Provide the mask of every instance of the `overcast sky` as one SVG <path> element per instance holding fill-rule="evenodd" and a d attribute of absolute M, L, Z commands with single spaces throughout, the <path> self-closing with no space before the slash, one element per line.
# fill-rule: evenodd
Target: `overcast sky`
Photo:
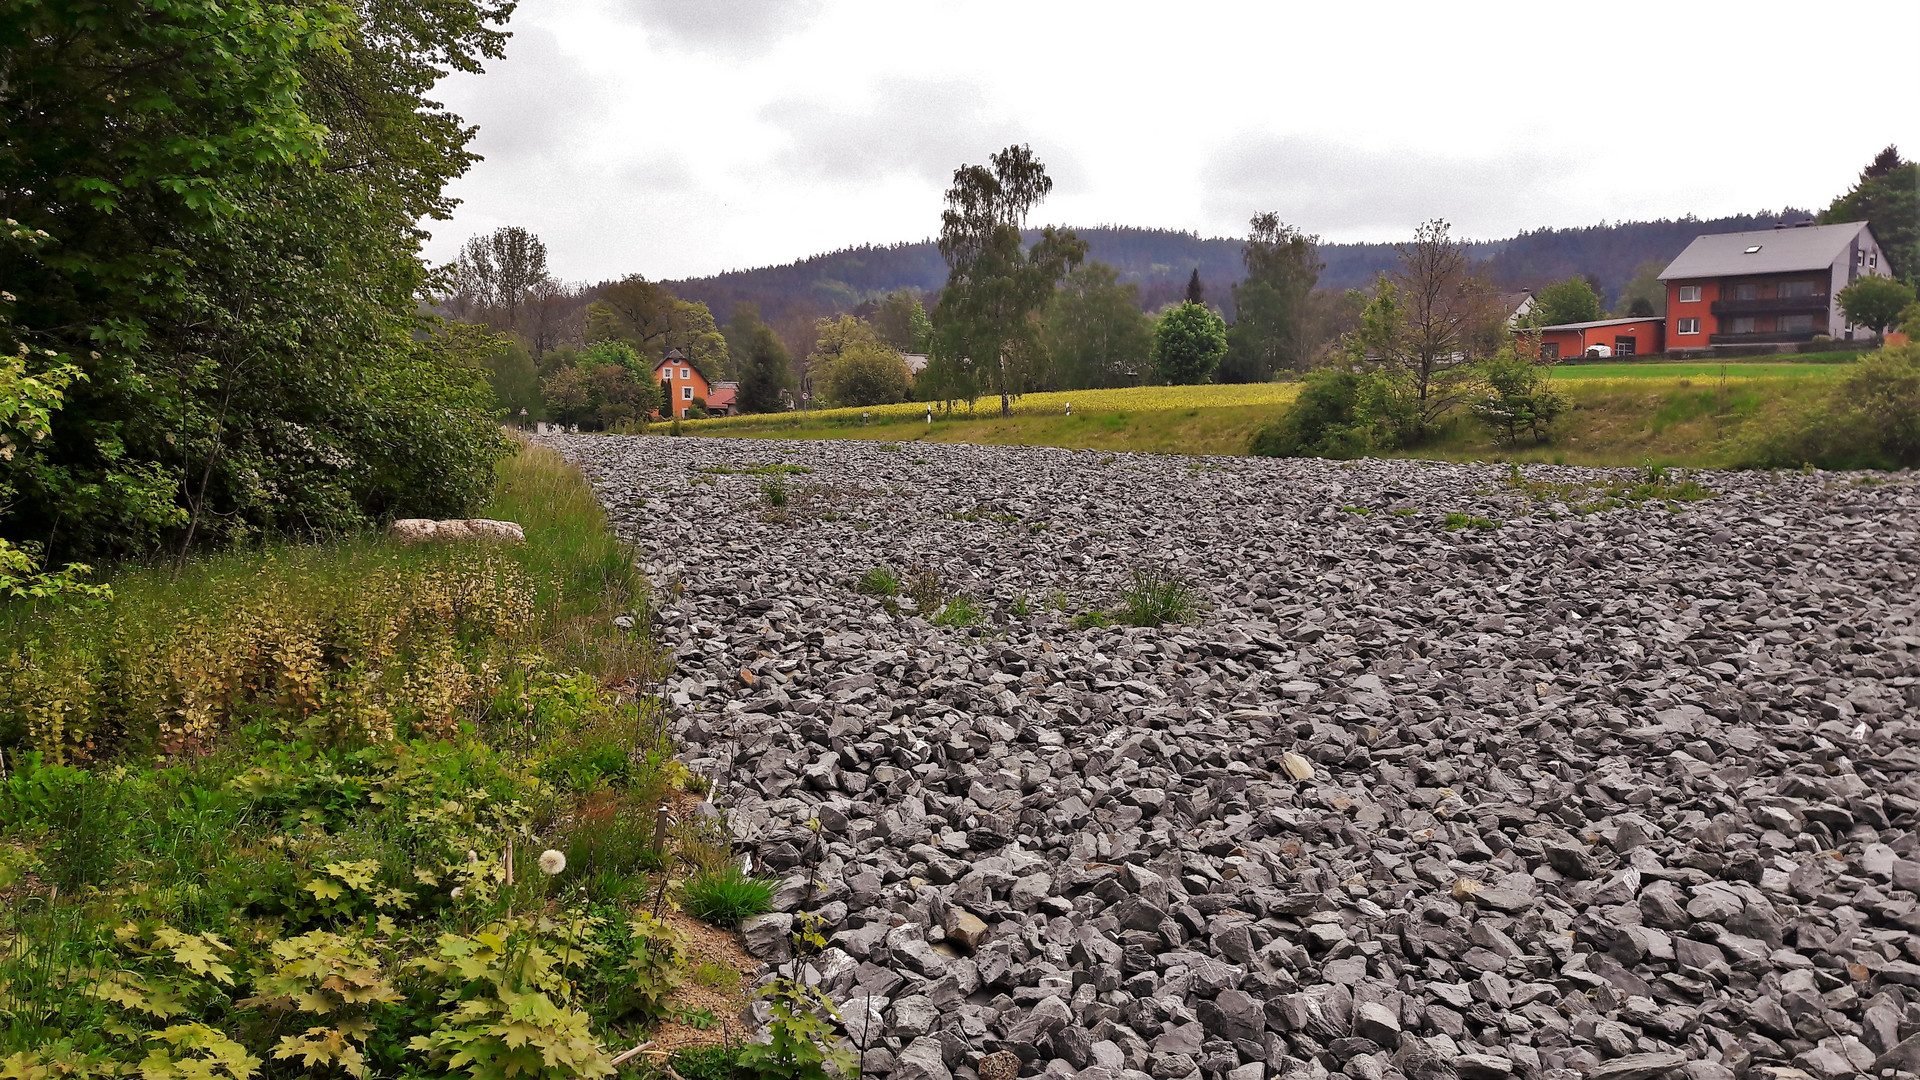
<path fill-rule="evenodd" d="M 776 263 L 851 245 L 918 240 L 934 235 L 951 171 L 1012 142 L 1029 142 L 1057 183 L 1037 223 L 1136 225 L 1236 236 L 1263 209 L 1330 241 L 1400 240 L 1425 218 L 1446 217 L 1462 236 L 1496 239 L 1530 227 L 1822 206 L 1888 141 L 1920 154 L 1919 4 L 1911 0 L 1607 4 L 1482 3 L 942 0 L 521 0 L 506 57 L 483 75 L 448 79 L 439 96 L 480 131 L 474 146 L 485 158 L 451 188 L 463 202 L 452 221 L 434 224 L 429 257 L 449 261 L 466 237 L 506 224 L 528 226 L 548 243 L 551 269 L 566 279 L 675 278 Z"/>

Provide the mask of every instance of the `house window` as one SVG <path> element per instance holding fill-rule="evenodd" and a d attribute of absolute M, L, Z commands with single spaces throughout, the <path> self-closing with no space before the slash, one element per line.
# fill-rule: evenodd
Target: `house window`
<path fill-rule="evenodd" d="M 684 367 L 680 369 L 679 378 L 682 380 L 686 380 L 690 378 L 690 370 Z"/>
<path fill-rule="evenodd" d="M 1758 283 L 1747 282 L 1734 285 L 1724 293 L 1727 298 L 1737 300 L 1751 300 L 1758 299 Z"/>
<path fill-rule="evenodd" d="M 1742 316 L 1730 319 L 1728 323 L 1728 332 L 1734 334 L 1750 334 L 1755 332 L 1756 326 L 1756 319 L 1751 316 Z"/>
<path fill-rule="evenodd" d="M 1814 328 L 1812 314 L 1796 314 L 1794 315 L 1782 315 L 1778 318 L 1777 325 L 1780 333 L 1810 333 Z"/>
<path fill-rule="evenodd" d="M 1617 336 L 1614 341 L 1614 354 L 1615 358 L 1636 356 L 1636 338 L 1631 336 Z"/>
<path fill-rule="evenodd" d="M 1540 358 L 1544 360 L 1556 360 L 1559 356 L 1559 343 L 1555 342 L 1547 342 L 1540 345 Z"/>
<path fill-rule="evenodd" d="M 1877 252 L 1875 253 L 1870 253 L 1868 257 L 1868 270 L 1877 269 Z"/>
<path fill-rule="evenodd" d="M 1681 318 L 1677 320 L 1676 335 L 1696 335 L 1700 333 L 1700 319 L 1696 318 Z"/>
<path fill-rule="evenodd" d="M 1692 303 L 1700 301 L 1702 293 L 1701 287 L 1697 285 L 1679 286 L 1678 295 L 1678 301 L 1684 303 Z"/>
<path fill-rule="evenodd" d="M 1801 280 L 1782 282 L 1779 287 L 1778 294 L 1779 298 L 1799 298 L 1814 296 L 1815 282 Z"/>
<path fill-rule="evenodd" d="M 693 399 L 694 393 L 694 388 L 690 385 L 685 385 L 681 388 L 683 400 L 689 401 Z"/>

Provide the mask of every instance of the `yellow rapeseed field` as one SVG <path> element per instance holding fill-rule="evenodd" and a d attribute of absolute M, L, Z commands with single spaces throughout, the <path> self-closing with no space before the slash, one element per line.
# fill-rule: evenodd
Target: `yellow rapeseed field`
<path fill-rule="evenodd" d="M 1030 393 L 1013 400 L 1012 411 L 1016 416 L 1057 416 L 1066 414 L 1069 404 L 1075 413 L 1147 412 L 1212 407 L 1273 405 L 1290 403 L 1299 393 L 1300 383 L 1260 383 L 1187 386 L 1159 386 Z M 923 417 L 927 413 L 928 403 L 911 402 L 889 405 L 715 418 L 682 422 L 684 428 L 696 431 L 750 424 L 762 425 L 809 420 L 831 422 L 860 420 L 863 414 L 876 421 Z M 991 395 L 971 403 L 955 401 L 950 410 L 938 402 L 932 404 L 935 419 L 988 419 L 1000 415 L 1000 398 Z"/>

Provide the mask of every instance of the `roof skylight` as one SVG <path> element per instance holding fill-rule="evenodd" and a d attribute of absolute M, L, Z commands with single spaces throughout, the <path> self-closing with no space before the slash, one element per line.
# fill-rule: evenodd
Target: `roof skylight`
<path fill-rule="evenodd" d="M 1759 252 L 1761 249 L 1762 245 L 1752 245 L 1745 249 L 1745 254 L 1751 254 Z"/>

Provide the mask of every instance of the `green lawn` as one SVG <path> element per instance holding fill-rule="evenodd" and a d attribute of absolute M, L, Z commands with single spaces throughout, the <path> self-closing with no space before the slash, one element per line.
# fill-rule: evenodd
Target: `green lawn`
<path fill-rule="evenodd" d="M 1723 372 L 1729 377 L 1794 377 L 1835 374 L 1846 369 L 1846 361 L 1821 359 L 1814 357 L 1799 357 L 1789 361 L 1667 361 L 1572 363 L 1555 365 L 1554 376 L 1559 379 L 1674 378 L 1718 378 Z M 1857 353 L 1842 354 L 1850 361 Z"/>

